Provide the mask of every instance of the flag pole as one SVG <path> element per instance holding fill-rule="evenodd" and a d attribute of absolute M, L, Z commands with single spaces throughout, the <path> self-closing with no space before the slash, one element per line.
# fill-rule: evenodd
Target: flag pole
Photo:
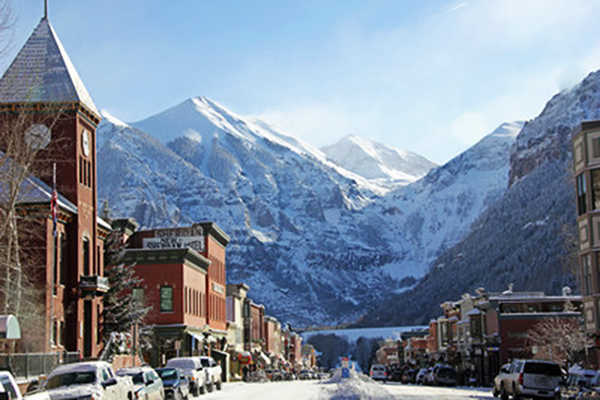
<path fill-rule="evenodd" d="M 56 288 L 55 285 L 55 272 L 57 264 L 57 211 L 58 205 L 56 187 L 56 163 L 53 163 L 53 186 L 51 198 L 51 213 L 53 221 L 52 254 L 51 283 L 50 312 L 49 352 L 52 352 L 52 346 L 56 338 L 54 338 L 54 297 Z"/>

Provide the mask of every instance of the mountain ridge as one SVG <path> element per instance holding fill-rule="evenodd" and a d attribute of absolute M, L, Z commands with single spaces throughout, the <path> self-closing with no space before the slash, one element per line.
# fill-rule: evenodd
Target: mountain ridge
<path fill-rule="evenodd" d="M 454 240 L 462 238 L 481 209 L 494 201 L 506 185 L 508 162 L 502 151 L 481 145 L 477 148 L 487 156 L 469 161 L 466 155 L 459 169 L 452 164 L 435 168 L 419 181 L 390 189 L 332 163 L 323 152 L 260 121 L 246 120 L 205 98 L 195 98 L 134 124 L 126 124 L 113 117 L 104 120 L 98 130 L 99 199 L 112 199 L 111 207 L 118 216 L 135 218 L 145 228 L 185 225 L 204 220 L 217 222 L 232 239 L 227 248 L 228 282 L 247 282 L 254 300 L 265 305 L 274 316 L 301 326 L 350 322 L 394 292 L 402 291 L 426 273 L 425 260 L 432 258 L 446 246 L 439 233 L 451 226 Z M 443 222 L 428 221 L 425 234 L 413 235 L 420 220 L 419 209 L 432 206 L 426 192 L 435 193 L 439 184 L 451 198 L 432 197 L 445 207 L 437 212 L 456 216 Z M 416 202 L 405 201 L 401 198 L 415 188 L 417 183 L 425 195 Z M 450 181 L 460 182 L 464 189 L 447 190 Z M 466 182 L 473 179 L 479 183 L 476 193 Z M 512 146 L 513 138 L 506 137 L 500 148 Z M 478 165 L 485 161 L 491 167 L 477 172 Z"/>

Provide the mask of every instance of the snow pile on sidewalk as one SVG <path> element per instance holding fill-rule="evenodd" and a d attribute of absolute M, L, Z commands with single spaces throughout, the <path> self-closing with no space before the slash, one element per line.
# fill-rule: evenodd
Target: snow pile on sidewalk
<path fill-rule="evenodd" d="M 322 382 L 324 398 L 332 400 L 362 400 L 366 399 L 377 400 L 384 400 L 393 399 L 393 397 L 382 385 L 377 383 L 368 377 L 351 369 L 350 372 L 350 377 L 345 379 L 341 377 L 341 369 L 338 369 L 335 374 L 330 380 Z"/>

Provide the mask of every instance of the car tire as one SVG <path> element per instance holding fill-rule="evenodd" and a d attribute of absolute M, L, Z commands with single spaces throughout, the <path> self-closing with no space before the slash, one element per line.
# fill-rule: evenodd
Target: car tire
<path fill-rule="evenodd" d="M 222 383 L 223 382 L 219 381 L 217 382 L 216 383 L 216 388 L 219 392 L 222 388 Z"/>
<path fill-rule="evenodd" d="M 500 390 L 500 396 L 501 400 L 509 400 L 509 396 L 504 387 L 503 385 Z"/>
<path fill-rule="evenodd" d="M 494 384 L 492 392 L 493 397 L 498 397 L 500 393 L 498 389 L 497 389 Z"/>
<path fill-rule="evenodd" d="M 512 396 L 513 400 L 521 400 L 522 398 L 522 396 L 518 394 L 515 386 L 513 384 L 513 391 Z"/>
<path fill-rule="evenodd" d="M 199 388 L 199 394 L 203 394 L 202 395 L 206 393 L 206 384 L 204 384 L 200 387 Z"/>

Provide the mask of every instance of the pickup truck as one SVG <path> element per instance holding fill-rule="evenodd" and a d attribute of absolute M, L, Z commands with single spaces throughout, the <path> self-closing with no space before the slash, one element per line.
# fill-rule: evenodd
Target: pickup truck
<path fill-rule="evenodd" d="M 0 400 L 50 400 L 50 396 L 46 393 L 38 392 L 28 394 L 24 397 L 23 397 L 15 380 L 11 373 L 7 371 L 0 371 Z"/>
<path fill-rule="evenodd" d="M 212 392 L 215 386 L 217 390 L 221 390 L 222 384 L 222 370 L 220 365 L 211 357 L 202 356 L 199 357 L 203 367 L 206 371 L 207 387 L 209 392 Z"/>
<path fill-rule="evenodd" d="M 171 368 L 179 368 L 188 379 L 190 392 L 193 396 L 197 396 L 206 392 L 207 384 L 207 377 L 199 357 L 181 357 L 169 359 L 167 362 L 166 367 Z"/>
<path fill-rule="evenodd" d="M 43 387 L 52 400 L 70 399 L 77 398 L 90 398 L 106 400 L 132 400 L 134 395 L 134 386 L 130 377 L 118 377 L 113 370 L 111 364 L 103 361 L 92 361 L 58 366 L 49 375 Z"/>

